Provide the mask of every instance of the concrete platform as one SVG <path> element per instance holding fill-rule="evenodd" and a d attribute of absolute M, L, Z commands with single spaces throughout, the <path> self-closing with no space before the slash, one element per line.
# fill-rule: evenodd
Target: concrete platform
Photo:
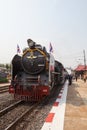
<path fill-rule="evenodd" d="M 68 90 L 66 104 L 65 114 L 64 123 L 64 130 L 87 130 L 87 81 L 85 84 L 84 81 L 80 80 L 76 81 L 78 82 L 74 81 L 73 81 L 72 85 L 68 87 Z"/>
<path fill-rule="evenodd" d="M 0 87 L 6 86 L 11 84 L 9 83 L 0 83 Z"/>

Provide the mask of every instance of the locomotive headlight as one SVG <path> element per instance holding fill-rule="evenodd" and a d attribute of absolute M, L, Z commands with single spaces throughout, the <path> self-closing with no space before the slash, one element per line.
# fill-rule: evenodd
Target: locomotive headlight
<path fill-rule="evenodd" d="M 31 41 L 28 45 L 31 47 L 34 46 L 34 42 Z"/>
<path fill-rule="evenodd" d="M 28 42 L 29 47 L 33 49 L 35 48 L 35 43 L 34 42 L 30 42 L 29 44 Z"/>
<path fill-rule="evenodd" d="M 28 42 L 28 46 L 33 49 L 34 47 L 35 49 L 35 42 L 33 40 L 29 39 L 26 41 Z"/>

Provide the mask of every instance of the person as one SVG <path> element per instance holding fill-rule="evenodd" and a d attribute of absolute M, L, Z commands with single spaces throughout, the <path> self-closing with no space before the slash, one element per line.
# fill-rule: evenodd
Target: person
<path fill-rule="evenodd" d="M 77 81 L 78 77 L 76 73 L 75 78 L 77 83 Z"/>
<path fill-rule="evenodd" d="M 72 74 L 68 75 L 69 85 L 73 84 L 72 83 L 72 75 L 70 75 Z"/>
<path fill-rule="evenodd" d="M 84 82 L 86 82 L 86 74 L 83 75 Z"/>

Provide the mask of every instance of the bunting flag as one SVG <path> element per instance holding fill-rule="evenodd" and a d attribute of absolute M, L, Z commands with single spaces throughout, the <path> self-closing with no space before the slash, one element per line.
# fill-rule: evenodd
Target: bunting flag
<path fill-rule="evenodd" d="M 17 53 L 21 53 L 21 51 L 19 45 L 17 43 Z"/>
<path fill-rule="evenodd" d="M 49 52 L 52 53 L 53 53 L 53 48 L 50 42 L 50 47 Z"/>

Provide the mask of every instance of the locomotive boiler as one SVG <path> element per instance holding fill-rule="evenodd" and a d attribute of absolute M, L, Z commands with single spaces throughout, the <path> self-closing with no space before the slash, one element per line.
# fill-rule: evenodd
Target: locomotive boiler
<path fill-rule="evenodd" d="M 15 98 L 19 99 L 19 98 L 28 100 L 32 101 L 37 101 L 46 96 L 50 94 L 50 91 L 54 86 L 64 82 L 64 68 L 62 64 L 54 59 L 53 55 L 47 52 L 45 47 L 43 47 L 39 44 L 36 44 L 33 40 L 29 39 L 27 40 L 28 44 L 28 47 L 23 50 L 23 52 L 22 56 L 20 56 L 17 54 L 13 57 L 12 62 L 12 75 L 11 84 L 9 87 L 9 93 L 13 93 Z"/>

